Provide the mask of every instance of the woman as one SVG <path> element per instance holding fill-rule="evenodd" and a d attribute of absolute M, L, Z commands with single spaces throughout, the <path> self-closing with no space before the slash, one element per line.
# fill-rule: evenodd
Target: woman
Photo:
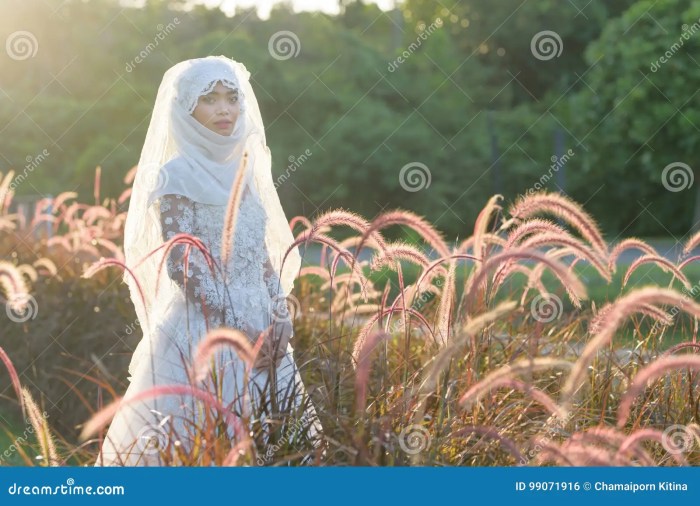
<path fill-rule="evenodd" d="M 221 55 L 180 62 L 163 76 L 136 173 L 125 228 L 124 252 L 129 272 L 124 272 L 143 333 L 129 366 L 130 382 L 125 399 L 156 386 L 189 384 L 193 354 L 207 331 L 223 326 L 241 330 L 251 338 L 251 344 L 262 332 L 266 339 L 251 374 L 245 374 L 244 363 L 230 346 L 218 351 L 208 380 L 192 386 L 208 390 L 244 422 L 262 422 L 262 443 L 267 445 L 267 430 L 276 430 L 284 440 L 297 443 L 302 432 L 317 442 L 321 427 L 304 389 L 288 342 L 293 332 L 286 303 L 301 262 L 297 247 L 286 253 L 294 239 L 272 181 L 270 163 L 260 111 L 244 65 Z M 158 465 L 176 463 L 177 452 L 192 454 L 198 431 L 210 417 L 211 407 L 187 395 L 163 395 L 122 405 L 112 421 L 95 465 Z M 182 232 L 200 239 L 207 251 L 176 241 Z M 228 214 L 234 215 L 233 234 L 223 234 Z M 238 202 L 237 212 L 227 212 L 228 201 Z M 231 200 L 235 188 L 242 188 L 238 201 Z M 175 237 L 170 249 L 157 249 Z M 268 448 L 257 448 L 258 455 L 270 453 Z M 226 245 L 221 237 L 233 237 Z M 258 464 L 269 461 L 258 457 Z M 233 430 L 226 433 L 233 440 Z"/>

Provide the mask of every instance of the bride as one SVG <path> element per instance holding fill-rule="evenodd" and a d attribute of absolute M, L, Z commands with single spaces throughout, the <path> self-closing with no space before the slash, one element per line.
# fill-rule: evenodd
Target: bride
<path fill-rule="evenodd" d="M 249 81 L 249 73 L 243 64 L 220 55 L 179 62 L 165 73 L 160 86 L 135 177 L 125 227 L 124 250 L 128 272 L 124 273 L 143 333 L 129 366 L 130 384 L 124 396 L 125 400 L 155 386 L 190 385 L 206 390 L 241 419 L 268 425 L 296 444 L 304 436 L 318 445 L 321 425 L 305 391 L 288 342 L 293 333 L 286 301 L 302 261 L 296 246 L 284 257 L 294 239 L 271 178 L 271 161 L 258 104 Z M 195 454 L 194 445 L 206 445 L 206 433 L 196 432 L 212 415 L 210 407 L 192 396 L 169 393 L 121 404 L 111 423 L 95 465 L 161 465 L 177 463 L 176 455 Z M 253 344 L 262 332 L 265 339 L 252 370 L 246 375 L 244 363 L 230 346 L 217 349 L 209 377 L 195 386 L 190 374 L 196 348 L 208 331 L 225 326 L 245 332 Z M 239 181 L 243 181 L 232 234 L 225 234 L 227 206 Z M 177 239 L 182 232 L 198 238 L 206 251 Z M 268 448 L 257 448 L 259 465 L 274 457 Z M 269 447 L 266 431 L 262 430 L 263 445 Z M 234 446 L 235 433 L 228 431 L 227 436 Z M 231 237 L 228 245 L 221 239 Z"/>

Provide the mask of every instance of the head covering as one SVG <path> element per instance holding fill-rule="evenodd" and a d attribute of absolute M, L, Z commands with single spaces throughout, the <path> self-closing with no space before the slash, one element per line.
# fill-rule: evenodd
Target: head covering
<path fill-rule="evenodd" d="M 159 209 L 152 203 L 164 194 L 181 194 L 196 202 L 226 206 L 245 152 L 248 156 L 244 182 L 260 200 L 266 212 L 265 244 L 273 267 L 280 279 L 280 289 L 288 296 L 302 261 L 296 247 L 287 255 L 282 269 L 282 258 L 294 239 L 272 180 L 270 151 L 267 146 L 260 110 L 249 80 L 250 74 L 244 65 L 224 56 L 209 56 L 180 62 L 167 70 L 159 87 L 153 112 L 136 172 L 125 225 L 124 249 L 126 265 L 137 279 L 146 300 L 142 305 L 139 289 L 131 274 L 125 271 L 124 280 L 129 286 L 140 322 L 144 329 L 154 305 L 157 273 L 163 255 L 162 250 L 144 261 L 148 254 L 163 243 Z M 207 128 L 192 116 L 200 96 L 209 94 L 219 81 L 230 89 L 238 90 L 240 111 L 231 136 L 222 135 Z M 158 289 L 159 299 L 162 290 L 173 289 L 172 283 L 168 284 L 167 275 L 161 274 Z"/>

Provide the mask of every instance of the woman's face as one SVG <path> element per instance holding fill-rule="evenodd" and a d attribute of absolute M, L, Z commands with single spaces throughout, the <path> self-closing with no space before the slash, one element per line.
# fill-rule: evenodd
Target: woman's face
<path fill-rule="evenodd" d="M 232 134 L 240 111 L 240 105 L 238 99 L 238 90 L 232 90 L 224 85 L 219 81 L 210 93 L 200 96 L 197 104 L 192 114 L 194 118 L 207 128 L 221 135 L 228 136 Z"/>

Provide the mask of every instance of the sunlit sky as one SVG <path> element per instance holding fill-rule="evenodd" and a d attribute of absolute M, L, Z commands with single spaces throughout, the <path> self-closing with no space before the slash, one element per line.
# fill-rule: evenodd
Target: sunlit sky
<path fill-rule="evenodd" d="M 222 10 L 227 13 L 233 13 L 236 6 L 243 7 L 257 6 L 258 16 L 264 19 L 268 17 L 271 9 L 274 4 L 279 3 L 280 0 L 198 0 L 198 3 L 203 3 L 208 6 L 216 6 L 221 5 Z M 338 0 L 290 0 L 295 11 L 322 11 L 331 14 L 338 14 Z M 365 0 L 365 3 L 376 3 L 381 9 L 386 10 L 393 8 L 395 3 L 401 3 L 397 0 Z"/>

